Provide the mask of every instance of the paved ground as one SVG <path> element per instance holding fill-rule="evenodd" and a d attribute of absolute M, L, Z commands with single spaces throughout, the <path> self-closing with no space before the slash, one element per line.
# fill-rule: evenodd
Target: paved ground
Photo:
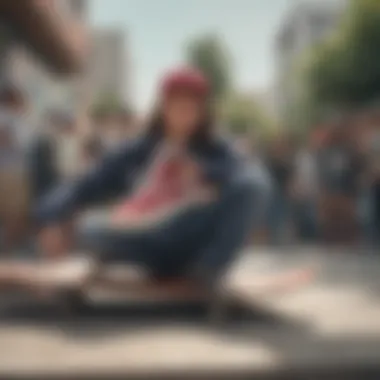
<path fill-rule="evenodd" d="M 175 307 L 107 306 L 71 320 L 63 318 L 45 306 L 5 300 L 0 305 L 0 378 L 16 373 L 20 375 L 58 373 L 67 375 L 71 372 L 78 379 L 80 373 L 145 373 L 163 371 L 218 370 L 227 371 L 246 369 L 263 373 L 286 369 L 319 368 L 353 366 L 380 366 L 380 260 L 377 256 L 362 252 L 342 253 L 308 249 L 302 249 L 286 252 L 260 250 L 245 256 L 236 272 L 238 282 L 274 268 L 304 262 L 313 263 L 318 269 L 318 280 L 310 286 L 291 294 L 267 297 L 259 303 L 271 313 L 257 312 L 253 315 L 236 316 L 233 322 L 223 328 L 217 329 L 207 324 L 201 306 Z"/>

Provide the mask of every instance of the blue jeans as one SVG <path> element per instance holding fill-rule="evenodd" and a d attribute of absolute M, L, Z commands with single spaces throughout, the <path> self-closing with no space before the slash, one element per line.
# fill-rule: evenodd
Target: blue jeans
<path fill-rule="evenodd" d="M 218 200 L 210 204 L 188 210 L 171 220 L 165 222 L 155 228 L 138 232 L 117 231 L 105 225 L 91 226 L 81 229 L 79 238 L 86 248 L 97 254 L 101 261 L 108 262 L 126 262 L 145 267 L 154 277 L 167 277 L 190 276 L 201 282 L 211 284 L 224 273 L 244 243 L 251 230 L 255 220 L 255 209 L 259 206 L 263 192 L 260 185 L 251 178 L 243 178 L 235 182 L 221 193 Z"/>

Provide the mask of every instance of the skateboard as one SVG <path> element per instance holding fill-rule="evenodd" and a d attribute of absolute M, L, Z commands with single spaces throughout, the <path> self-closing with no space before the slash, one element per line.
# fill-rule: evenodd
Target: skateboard
<path fill-rule="evenodd" d="M 86 307 L 91 301 L 93 294 L 101 292 L 114 296 L 120 296 L 124 299 L 140 302 L 202 302 L 208 307 L 210 320 L 215 322 L 224 320 L 230 305 L 237 305 L 251 308 L 254 303 L 272 295 L 293 292 L 308 285 L 315 276 L 315 269 L 308 267 L 300 267 L 279 271 L 277 273 L 258 275 L 243 284 L 233 285 L 228 280 L 224 280 L 215 293 L 211 294 L 197 284 L 187 279 L 182 278 L 170 279 L 152 279 L 138 268 L 125 265 L 111 266 L 100 266 L 85 257 L 72 257 L 58 261 L 37 263 L 33 262 L 4 262 L 0 264 L 0 289 L 18 288 L 37 298 L 49 299 L 69 313 L 74 314 Z"/>

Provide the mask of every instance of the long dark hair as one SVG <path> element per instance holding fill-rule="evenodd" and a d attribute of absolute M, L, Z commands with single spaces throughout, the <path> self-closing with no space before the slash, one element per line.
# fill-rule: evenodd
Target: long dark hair
<path fill-rule="evenodd" d="M 215 120 L 214 109 L 209 102 L 204 109 L 203 115 L 200 121 L 196 127 L 195 131 L 190 138 L 189 145 L 196 147 L 197 146 L 201 146 L 207 144 L 212 140 L 214 132 L 215 124 Z M 157 107 L 157 109 L 153 113 L 151 118 L 147 124 L 146 132 L 148 136 L 156 139 L 160 139 L 164 137 L 165 133 L 165 123 L 163 113 L 161 107 Z"/>

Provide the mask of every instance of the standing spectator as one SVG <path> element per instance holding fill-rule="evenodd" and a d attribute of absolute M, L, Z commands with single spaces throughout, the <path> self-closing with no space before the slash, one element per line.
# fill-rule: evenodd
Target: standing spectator
<path fill-rule="evenodd" d="M 356 242 L 358 237 L 358 224 L 356 206 L 358 194 L 362 164 L 361 157 L 357 153 L 353 140 L 351 125 L 349 120 L 345 119 L 335 126 L 330 133 L 326 146 L 321 150 L 319 162 L 323 192 L 322 205 L 322 221 L 324 233 L 324 238 L 329 242 L 339 243 Z"/>
<path fill-rule="evenodd" d="M 9 117 L 2 115 L 0 118 L 0 223 L 2 230 L 2 241 L 4 250 L 10 250 L 16 247 L 24 237 L 27 226 L 29 206 L 29 189 L 26 170 L 25 161 L 17 139 L 13 129 L 13 124 Z"/>
<path fill-rule="evenodd" d="M 252 142 L 251 149 L 251 162 L 253 174 L 262 185 L 264 190 L 261 205 L 260 203 L 261 210 L 257 212 L 255 230 L 255 244 L 267 244 L 268 242 L 269 230 L 270 204 L 272 197 L 273 184 L 271 178 L 268 168 L 264 159 L 263 158 L 263 153 L 257 139 Z"/>
<path fill-rule="evenodd" d="M 77 177 L 79 173 L 79 168 L 78 163 L 80 160 L 80 153 L 81 140 L 77 128 L 75 116 L 69 113 L 63 112 L 58 112 L 56 117 L 53 121 L 54 125 L 54 136 L 56 141 L 57 153 L 57 161 L 58 173 L 61 181 L 71 181 Z"/>
<path fill-rule="evenodd" d="M 75 120 L 70 114 L 55 110 L 47 112 L 44 125 L 41 131 L 35 138 L 29 151 L 30 156 L 29 160 L 34 201 L 38 199 L 58 184 L 58 183 L 74 179 L 79 172 L 79 168 L 78 164 L 80 156 L 80 140 L 76 130 Z"/>
<path fill-rule="evenodd" d="M 355 118 L 355 140 L 354 138 L 357 160 L 360 165 L 357 169 L 361 171 L 358 176 L 357 215 L 360 232 L 360 236 L 363 243 L 367 245 L 373 242 L 374 235 L 373 222 L 373 211 L 374 207 L 371 189 L 372 183 L 372 164 L 370 163 L 374 161 L 374 153 L 372 140 L 374 131 L 372 118 L 368 118 L 368 115 L 359 115 Z"/>
<path fill-rule="evenodd" d="M 57 163 L 57 140 L 54 135 L 55 133 L 56 113 L 52 111 L 46 114 L 43 128 L 40 131 L 35 137 L 29 150 L 29 168 L 33 201 L 34 203 L 54 187 L 59 181 L 59 177 Z"/>
<path fill-rule="evenodd" d="M 27 102 L 21 89 L 9 82 L 4 82 L 0 84 L 0 116 L 1 120 L 0 133 L 1 156 L 0 175 L 0 215 L 3 240 L 3 249 L 8 250 L 14 248 L 21 242 L 25 236 L 28 223 L 29 201 L 29 187 L 25 156 L 25 146 L 26 138 L 30 132 L 24 119 Z"/>
<path fill-rule="evenodd" d="M 16 140 L 15 143 L 19 145 L 21 149 L 26 147 L 25 146 L 31 133 L 31 127 L 28 128 L 25 121 L 25 117 L 27 109 L 27 100 L 24 95 L 22 90 L 17 86 L 10 82 L 2 82 L 0 85 L 0 113 L 8 118 L 7 122 Z"/>
<path fill-rule="evenodd" d="M 295 168 L 292 189 L 294 199 L 293 203 L 294 209 L 295 225 L 298 237 L 305 242 L 314 242 L 317 237 L 317 201 L 319 197 L 319 187 L 317 163 L 315 153 L 315 142 L 311 140 L 306 143 L 306 146 L 301 148 L 296 155 L 295 160 Z"/>
<path fill-rule="evenodd" d="M 370 194 L 371 202 L 373 206 L 372 221 L 373 219 L 373 236 L 376 243 L 379 243 L 380 239 L 380 171 L 380 112 L 378 112 L 373 120 L 371 137 L 369 146 L 370 156 Z"/>
<path fill-rule="evenodd" d="M 293 174 L 293 163 L 292 150 L 288 139 L 283 136 L 279 136 L 270 146 L 269 153 L 267 160 L 267 166 L 273 183 L 272 200 L 269 212 L 270 233 L 272 243 L 278 244 L 283 242 L 290 222 L 290 193 L 289 193 L 291 181 Z"/>
<path fill-rule="evenodd" d="M 265 191 L 263 191 L 261 202 L 259 202 L 260 210 L 255 210 L 255 224 L 253 229 L 254 233 L 252 239 L 255 244 L 266 243 L 268 236 L 268 211 L 271 198 L 272 185 L 269 173 L 261 154 L 258 149 L 257 141 L 247 136 L 240 136 L 235 141 L 235 148 L 241 155 L 245 157 L 250 168 L 252 175 L 262 186 Z"/>

